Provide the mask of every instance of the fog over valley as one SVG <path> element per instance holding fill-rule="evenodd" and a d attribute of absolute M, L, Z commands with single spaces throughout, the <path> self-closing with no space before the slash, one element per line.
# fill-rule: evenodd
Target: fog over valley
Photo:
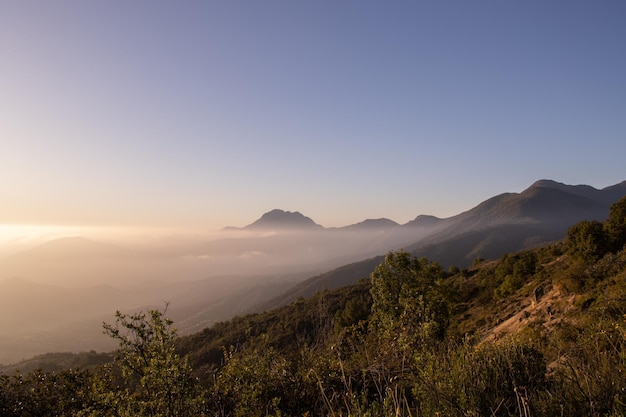
<path fill-rule="evenodd" d="M 572 417 L 626 415 L 626 188 L 626 53 L 626 1 L 593 2 L 283 1 L 0 1 L 0 324 L 0 416 L 261 416 L 567 415 Z"/>
<path fill-rule="evenodd" d="M 133 228 L 80 228 L 3 226 L 0 254 L 0 363 L 10 363 L 36 354 L 54 351 L 109 350 L 114 346 L 101 332 L 102 321 L 111 321 L 116 310 L 126 312 L 165 307 L 181 333 L 189 334 L 234 316 L 276 307 L 320 290 L 352 284 L 368 276 L 382 256 L 391 251 L 402 249 L 438 262 L 446 268 L 452 266 L 466 268 L 477 258 L 495 259 L 505 254 L 563 239 L 569 227 L 582 220 L 605 220 L 611 204 L 626 195 L 626 181 L 601 189 L 580 185 L 574 186 L 541 179 L 520 193 L 503 193 L 488 199 L 471 209 L 448 218 L 420 215 L 403 225 L 386 218 L 370 219 L 343 227 L 326 228 L 300 213 L 276 209 L 264 214 L 256 221 L 244 227 L 230 227 L 217 231 Z"/>
<path fill-rule="evenodd" d="M 130 311 L 148 308 L 163 308 L 168 302 L 168 311 L 182 334 L 200 330 L 216 321 L 248 312 L 258 305 L 282 293 L 299 281 L 342 265 L 376 255 L 412 242 L 432 232 L 433 227 L 411 227 L 405 230 L 393 222 L 329 229 L 321 227 L 301 228 L 288 222 L 289 212 L 279 212 L 286 217 L 276 223 L 251 225 L 244 228 L 230 228 L 220 231 L 158 229 L 53 227 L 20 226 L 3 226 L 0 249 L 0 363 L 10 363 L 33 355 L 50 351 L 106 350 L 114 348 L 101 331 L 101 321 L 112 321 L 115 310 Z"/>
<path fill-rule="evenodd" d="M 352 227 L 328 229 L 309 229 L 285 228 L 276 230 L 268 229 L 231 229 L 215 232 L 199 232 L 119 229 L 115 230 L 69 228 L 64 237 L 62 228 L 56 227 L 53 238 L 48 234 L 35 235 L 32 229 L 30 235 L 5 238 L 0 246 L 1 278 L 20 277 L 39 283 L 77 287 L 104 284 L 131 288 L 139 284 L 156 281 L 178 282 L 228 274 L 254 275 L 272 273 L 314 272 L 372 255 L 413 242 L 433 231 L 434 227 L 413 227 L 406 229 L 385 223 L 382 227 Z"/>

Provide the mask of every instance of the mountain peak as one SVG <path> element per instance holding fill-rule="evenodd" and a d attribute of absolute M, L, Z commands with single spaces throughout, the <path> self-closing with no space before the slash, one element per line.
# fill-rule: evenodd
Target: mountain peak
<path fill-rule="evenodd" d="M 317 224 L 310 218 L 303 215 L 299 211 L 292 212 L 279 209 L 274 209 L 262 215 L 262 217 L 253 223 L 245 227 L 245 229 L 305 229 L 322 228 L 322 226 Z"/>
<path fill-rule="evenodd" d="M 383 230 L 393 228 L 399 226 L 399 224 L 387 218 L 379 218 L 375 219 L 367 219 L 361 222 L 351 225 L 343 227 L 342 229 L 351 230 Z"/>
<path fill-rule="evenodd" d="M 542 179 L 533 183 L 528 189 L 541 188 L 551 188 L 558 189 L 564 191 L 581 193 L 584 189 L 586 192 L 593 191 L 599 191 L 593 187 L 589 185 L 570 185 L 547 179 Z"/>
<path fill-rule="evenodd" d="M 566 185 L 562 183 L 553 180 L 547 179 L 540 179 L 532 184 L 529 188 L 535 188 L 539 187 L 550 188 L 561 188 L 566 187 Z"/>
<path fill-rule="evenodd" d="M 434 226 L 440 223 L 442 219 L 435 216 L 429 215 L 419 215 L 414 219 L 405 224 L 405 226 L 416 227 L 429 227 Z"/>
<path fill-rule="evenodd" d="M 543 179 L 535 182 L 526 190 L 521 195 L 532 193 L 540 189 L 551 189 L 560 191 L 565 193 L 582 197 L 592 200 L 596 200 L 601 199 L 602 191 L 595 188 L 589 185 L 569 185 L 551 180 L 547 180 Z"/>

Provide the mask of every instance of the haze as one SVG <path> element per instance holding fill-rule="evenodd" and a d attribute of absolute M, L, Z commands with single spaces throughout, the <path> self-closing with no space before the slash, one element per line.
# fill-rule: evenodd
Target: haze
<path fill-rule="evenodd" d="M 422 214 L 446 218 L 460 213 L 501 192 L 519 192 L 541 177 L 602 188 L 623 181 L 626 150 L 626 54 L 622 53 L 626 35 L 626 3 L 619 1 L 434 2 L 324 1 L 309 2 L 247 1 L 173 3 L 164 1 L 95 2 L 63 1 L 1 2 L 0 7 L 0 278 L 0 363 L 48 350 L 109 349 L 100 332 L 101 320 L 111 320 L 114 310 L 171 304 L 171 313 L 184 332 L 239 314 L 304 278 L 408 244 L 437 231 L 427 228 L 406 232 L 395 229 L 278 232 L 223 229 L 248 225 L 275 208 L 301 212 L 327 228 L 347 226 L 368 219 L 388 218 L 402 225 Z"/>
<path fill-rule="evenodd" d="M 110 321 L 115 310 L 132 311 L 143 308 L 163 308 L 169 303 L 169 313 L 183 334 L 199 330 L 217 321 L 250 311 L 260 304 L 283 292 L 296 282 L 339 266 L 397 248 L 431 232 L 434 228 L 351 230 L 236 230 L 208 233 L 175 230 L 134 229 L 114 230 L 103 228 L 47 228 L 45 235 L 35 235 L 35 228 L 4 227 L 0 275 L 0 362 L 8 363 L 50 351 L 104 350 L 114 348 L 101 333 L 101 321 Z M 63 235 L 68 232 L 82 235 Z M 30 234 L 19 235 L 20 230 Z"/>

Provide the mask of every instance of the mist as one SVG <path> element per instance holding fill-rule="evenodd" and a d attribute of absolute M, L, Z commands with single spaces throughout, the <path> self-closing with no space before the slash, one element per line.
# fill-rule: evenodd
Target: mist
<path fill-rule="evenodd" d="M 281 294 L 300 281 L 343 265 L 403 247 L 430 233 L 435 229 L 390 227 L 381 229 L 248 230 L 242 229 L 215 231 L 180 229 L 46 227 L 28 226 L 2 226 L 0 238 L 0 363 L 12 363 L 37 354 L 56 351 L 112 350 L 114 346 L 101 332 L 103 321 L 113 321 L 115 310 L 130 312 L 148 308 L 167 308 L 181 334 L 195 332 L 216 322 L 253 311 L 255 307 Z"/>

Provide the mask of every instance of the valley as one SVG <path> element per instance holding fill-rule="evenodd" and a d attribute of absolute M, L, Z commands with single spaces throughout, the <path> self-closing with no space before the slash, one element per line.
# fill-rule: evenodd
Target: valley
<path fill-rule="evenodd" d="M 498 195 L 459 215 L 443 219 L 422 215 L 402 226 L 388 219 L 371 219 L 341 228 L 325 228 L 299 213 L 274 210 L 248 226 L 212 232 L 145 238 L 123 239 L 96 233 L 86 236 L 58 237 L 6 256 L 0 262 L 0 361 L 7 364 L 48 352 L 106 351 L 113 348 L 110 340 L 102 334 L 101 323 L 110 319 L 116 310 L 127 312 L 168 306 L 168 312 L 181 334 L 191 334 L 220 321 L 236 316 L 278 307 L 289 303 L 298 297 L 308 297 L 319 291 L 353 284 L 367 277 L 387 252 L 402 249 L 438 262 L 445 267 L 467 268 L 475 259 L 495 259 L 504 254 L 539 246 L 562 239 L 570 226 L 581 220 L 602 220 L 607 217 L 609 204 L 626 194 L 626 182 L 600 190 L 587 186 L 571 186 L 542 179 L 522 192 Z"/>

